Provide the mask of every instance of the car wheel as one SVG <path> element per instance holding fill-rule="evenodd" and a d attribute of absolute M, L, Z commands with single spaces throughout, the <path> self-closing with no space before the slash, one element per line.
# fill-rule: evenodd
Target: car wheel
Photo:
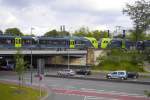
<path fill-rule="evenodd" d="M 111 79 L 111 77 L 109 76 L 107 76 L 107 79 Z"/>
<path fill-rule="evenodd" d="M 135 79 L 137 79 L 137 76 L 132 77 Z"/>
<path fill-rule="evenodd" d="M 121 77 L 121 80 L 125 80 L 125 78 L 123 77 Z"/>

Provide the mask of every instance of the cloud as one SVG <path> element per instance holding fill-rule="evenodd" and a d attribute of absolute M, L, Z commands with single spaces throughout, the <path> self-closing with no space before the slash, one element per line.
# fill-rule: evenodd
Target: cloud
<path fill-rule="evenodd" d="M 89 28 L 95 29 L 99 28 L 100 29 L 112 28 L 116 26 L 116 25 L 131 26 L 131 22 L 127 16 L 122 15 L 122 9 L 124 5 L 125 7 L 125 2 L 133 2 L 134 0 L 128 1 L 130 0 L 112 0 L 114 1 L 106 0 L 0 0 L 0 18 L 4 20 L 0 20 L 0 23 L 3 23 L 3 25 L 0 25 L 0 28 L 5 29 L 9 27 L 19 27 L 22 31 L 26 33 L 30 33 L 30 29 L 31 27 L 35 27 L 35 28 L 34 32 L 39 34 L 40 35 L 41 35 L 47 31 L 52 29 L 54 28 L 59 29 L 60 24 L 61 25 L 66 25 L 67 29 L 70 30 L 77 29 L 82 26 L 89 26 Z"/>
<path fill-rule="evenodd" d="M 21 8 L 28 6 L 29 6 L 30 3 L 29 0 L 1 0 L 1 4 L 5 6 L 8 6 L 14 8 L 18 8 L 16 9 Z"/>

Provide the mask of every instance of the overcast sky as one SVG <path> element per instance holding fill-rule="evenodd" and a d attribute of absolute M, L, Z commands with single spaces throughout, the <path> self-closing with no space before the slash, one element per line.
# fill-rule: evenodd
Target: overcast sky
<path fill-rule="evenodd" d="M 97 29 L 102 30 L 111 29 L 109 30 L 114 30 L 116 25 L 117 26 L 121 26 L 126 29 L 132 27 L 132 22 L 129 18 L 129 17 L 122 14 L 122 10 L 125 6 L 126 3 L 132 3 L 136 0 L 0 0 L 0 29 L 4 31 L 7 28 L 18 27 L 22 32 L 26 33 L 30 33 L 31 27 L 34 27 L 33 33 L 37 35 L 42 35 L 47 31 L 51 30 L 55 28 L 58 30 L 60 29 L 60 25 L 65 25 L 67 31 L 71 31 L 72 32 L 80 27 L 84 26 L 88 26 L 91 30 Z"/>

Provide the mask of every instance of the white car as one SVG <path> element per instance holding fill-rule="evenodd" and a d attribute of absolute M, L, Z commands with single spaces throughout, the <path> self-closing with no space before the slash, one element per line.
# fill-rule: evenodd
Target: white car
<path fill-rule="evenodd" d="M 65 69 L 61 71 L 59 71 L 57 72 L 58 76 L 74 76 L 75 75 L 75 71 L 74 71 L 71 69 Z"/>

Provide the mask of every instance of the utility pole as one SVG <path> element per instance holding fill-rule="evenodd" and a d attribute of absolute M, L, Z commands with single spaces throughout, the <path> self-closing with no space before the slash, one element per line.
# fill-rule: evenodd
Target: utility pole
<path fill-rule="evenodd" d="M 70 69 L 70 58 L 69 55 L 70 57 L 69 52 L 69 47 L 68 49 L 68 69 Z"/>
<path fill-rule="evenodd" d="M 32 56 L 32 47 L 30 48 L 31 50 L 31 57 L 30 68 L 31 76 L 31 81 L 30 79 L 31 83 L 32 86 L 33 78 L 33 74 L 32 76 L 33 72 L 33 68 L 32 64 L 33 66 L 32 61 L 33 57 Z M 32 35 L 32 30 L 33 30 L 35 29 L 31 27 L 31 37 Z M 31 41 L 31 43 L 32 43 L 32 42 Z"/>

